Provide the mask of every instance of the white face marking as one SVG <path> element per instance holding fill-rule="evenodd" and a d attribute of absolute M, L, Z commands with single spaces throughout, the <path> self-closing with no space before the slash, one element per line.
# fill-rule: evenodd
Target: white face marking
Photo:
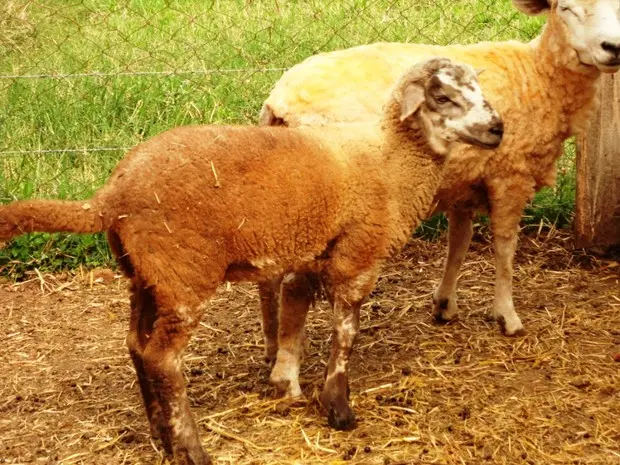
<path fill-rule="evenodd" d="M 497 147 L 501 139 L 501 133 L 492 133 L 490 129 L 500 129 L 501 119 L 485 98 L 476 76 L 474 69 L 468 65 L 461 64 L 442 69 L 436 73 L 436 78 L 444 89 L 431 88 L 432 98 L 436 99 L 434 109 L 428 108 L 423 112 L 423 121 L 426 127 L 430 143 L 434 150 L 441 154 L 447 153 L 454 142 L 464 142 L 490 148 Z M 445 96 L 450 99 L 446 103 Z"/>
<path fill-rule="evenodd" d="M 494 117 L 497 118 L 497 114 L 489 108 L 479 84 L 476 80 L 471 79 L 464 85 L 458 83 L 453 77 L 442 72 L 437 75 L 443 83 L 460 90 L 461 94 L 472 106 L 462 118 L 457 119 L 447 118 L 446 125 L 458 131 L 468 133 L 471 126 L 478 124 L 489 124 Z"/>
<path fill-rule="evenodd" d="M 609 71 L 613 72 L 620 68 L 620 56 L 613 47 L 620 47 L 620 0 L 559 0 L 557 8 L 557 14 L 564 22 L 568 30 L 570 44 L 577 53 L 582 63 L 596 66 L 603 71 Z"/>

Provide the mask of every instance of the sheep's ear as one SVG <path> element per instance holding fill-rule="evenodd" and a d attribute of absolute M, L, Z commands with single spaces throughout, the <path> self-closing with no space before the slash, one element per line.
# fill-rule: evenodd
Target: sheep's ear
<path fill-rule="evenodd" d="M 544 13 L 551 8 L 550 2 L 547 0 L 512 0 L 515 7 L 524 13 L 528 15 L 532 16 Z"/>
<path fill-rule="evenodd" d="M 400 120 L 401 122 L 408 118 L 417 112 L 425 97 L 425 92 L 423 87 L 418 83 L 410 83 L 403 89 L 403 96 L 401 104 L 401 113 Z"/>

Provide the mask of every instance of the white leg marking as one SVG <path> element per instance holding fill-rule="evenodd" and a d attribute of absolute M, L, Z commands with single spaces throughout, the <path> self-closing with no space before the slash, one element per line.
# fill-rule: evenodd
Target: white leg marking
<path fill-rule="evenodd" d="M 299 383 L 300 357 L 285 349 L 279 348 L 276 361 L 270 376 L 270 380 L 279 391 L 283 394 L 285 398 L 294 398 L 302 396 L 301 389 Z"/>

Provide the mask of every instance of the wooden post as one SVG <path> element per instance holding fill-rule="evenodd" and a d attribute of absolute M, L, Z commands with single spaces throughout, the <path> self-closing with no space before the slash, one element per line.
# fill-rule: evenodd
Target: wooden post
<path fill-rule="evenodd" d="M 578 139 L 576 208 L 575 224 L 576 247 L 594 247 L 620 245 L 620 75 L 603 75 L 601 84 L 599 109 L 594 116 L 588 133 Z"/>

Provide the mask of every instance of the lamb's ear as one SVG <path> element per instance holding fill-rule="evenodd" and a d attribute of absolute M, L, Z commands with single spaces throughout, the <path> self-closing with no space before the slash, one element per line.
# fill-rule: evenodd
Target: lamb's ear
<path fill-rule="evenodd" d="M 403 121 L 417 112 L 425 97 L 425 91 L 423 86 L 419 83 L 412 82 L 407 84 L 403 91 L 403 96 L 401 104 L 401 112 L 400 121 Z"/>
<path fill-rule="evenodd" d="M 551 6 L 548 0 L 512 0 L 514 6 L 521 11 L 526 14 L 532 16 L 544 13 L 548 11 L 551 7 Z"/>

